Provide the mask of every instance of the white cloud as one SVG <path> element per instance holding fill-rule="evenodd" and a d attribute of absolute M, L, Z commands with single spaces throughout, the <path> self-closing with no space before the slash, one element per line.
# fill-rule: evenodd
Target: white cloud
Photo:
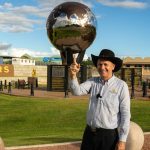
<path fill-rule="evenodd" d="M 86 60 L 88 59 L 88 55 L 86 54 L 85 53 L 83 60 L 87 61 Z"/>
<path fill-rule="evenodd" d="M 108 6 L 117 7 L 132 8 L 145 8 L 149 5 L 145 2 L 139 2 L 135 0 L 96 0 L 99 2 L 104 5 Z"/>
<path fill-rule="evenodd" d="M 5 3 L 2 5 L 0 5 L 0 31 L 3 32 L 30 32 L 34 30 L 35 29 L 35 25 L 39 25 L 43 23 L 43 21 L 41 17 L 45 17 L 45 10 L 39 8 L 34 6 L 26 6 L 26 5 L 18 7 L 14 7 L 11 3 Z M 36 16 L 36 19 L 32 17 L 32 19 L 31 16 Z"/>
<path fill-rule="evenodd" d="M 82 0 L 37 0 L 40 5 L 40 6 L 44 7 L 48 7 L 52 9 L 58 5 L 65 2 L 72 2 L 70 1 L 84 3 L 84 1 Z"/>
<path fill-rule="evenodd" d="M 48 56 L 46 57 L 50 56 L 48 57 L 55 55 L 60 55 L 59 51 L 53 47 L 49 50 L 49 52 L 38 51 L 24 48 L 11 48 L 11 44 L 4 44 L 4 43 L 2 44 L 1 42 L 0 47 L 0 56 L 7 56 L 20 57 L 25 54 L 27 54 L 31 56 L 32 57 L 44 57 Z"/>
<path fill-rule="evenodd" d="M 6 50 L 10 48 L 11 46 L 11 44 L 5 43 L 0 43 L 0 50 Z"/>
<path fill-rule="evenodd" d="M 19 14 L 32 16 L 45 17 L 43 18 L 47 17 L 48 13 L 49 15 L 49 9 L 45 8 L 40 8 L 37 6 L 38 7 L 32 6 L 24 5 L 19 7 L 14 7 L 7 9 L 10 11 L 15 14 Z"/>
<path fill-rule="evenodd" d="M 58 5 L 64 2 L 73 1 L 83 3 L 85 4 L 85 2 L 82 0 L 42 0 L 37 0 L 38 4 L 38 5 L 33 6 L 29 5 L 15 6 L 11 3 L 7 3 L 7 2 L 2 5 L 0 5 L 0 32 L 30 32 L 37 28 L 39 28 L 37 25 L 35 28 L 35 24 L 36 25 L 44 24 L 45 27 L 45 20 L 53 9 Z M 91 7 L 92 5 L 92 4 L 88 2 L 88 3 L 86 2 L 86 6 L 87 5 Z"/>
<path fill-rule="evenodd" d="M 4 4 L 0 5 L 0 32 L 30 32 L 37 28 L 40 28 L 38 27 L 40 24 L 44 24 L 45 26 L 45 20 L 53 9 L 58 5 L 64 2 L 73 1 L 82 3 L 90 7 L 92 7 L 92 2 L 89 1 L 79 0 L 37 0 L 37 5 L 34 6 L 30 5 L 15 6 L 11 3 L 5 2 Z M 104 5 L 108 6 L 117 7 L 136 8 L 144 8 L 148 6 L 149 5 L 145 2 L 147 1 L 140 2 L 136 0 L 96 0 L 99 2 Z"/>
<path fill-rule="evenodd" d="M 89 7 L 91 8 L 93 6 L 91 2 L 90 1 L 82 0 L 37 0 L 39 4 L 39 6 L 42 8 L 46 8 L 44 9 L 49 10 L 49 13 L 57 6 L 60 4 L 64 3 L 65 2 L 78 2 L 84 4 Z"/>
<path fill-rule="evenodd" d="M 5 12 L 0 12 L 0 31 L 5 32 L 29 32 L 33 30 L 34 24 L 40 24 L 43 22 L 40 20 L 30 19 L 25 16 L 21 15 L 11 14 L 10 12 L 4 13 Z"/>
<path fill-rule="evenodd" d="M 0 56 L 9 56 L 16 57 L 20 57 L 25 54 L 27 54 L 31 56 L 32 57 L 47 57 L 56 56 L 60 56 L 60 54 L 59 50 L 55 49 L 57 48 L 51 47 L 52 48 L 48 51 L 50 52 L 37 51 L 29 49 L 21 48 L 11 48 L 11 44 L 5 43 L 0 43 Z M 85 53 L 83 60 L 87 60 L 88 59 L 88 55 L 86 54 Z"/>
<path fill-rule="evenodd" d="M 12 4 L 10 3 L 6 3 L 8 2 L 4 3 L 3 7 L 6 9 L 8 9 L 12 7 Z"/>

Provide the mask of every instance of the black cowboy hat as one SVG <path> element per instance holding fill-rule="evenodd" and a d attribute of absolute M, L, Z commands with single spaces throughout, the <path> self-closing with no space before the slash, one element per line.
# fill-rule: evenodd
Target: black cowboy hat
<path fill-rule="evenodd" d="M 115 56 L 114 52 L 108 49 L 102 49 L 99 55 L 100 56 L 96 56 L 92 54 L 91 53 L 92 60 L 94 65 L 97 67 L 97 63 L 98 59 L 106 60 L 111 61 L 114 65 L 115 63 L 115 67 L 113 71 L 113 72 L 117 72 L 119 69 L 120 71 L 120 69 L 122 65 L 122 60 L 120 58 L 116 57 Z"/>

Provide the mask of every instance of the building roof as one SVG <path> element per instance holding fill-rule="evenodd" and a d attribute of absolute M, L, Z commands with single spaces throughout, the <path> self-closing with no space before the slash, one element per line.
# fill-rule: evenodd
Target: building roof
<path fill-rule="evenodd" d="M 143 58 L 139 57 L 131 58 L 132 57 L 127 57 L 123 59 L 123 64 L 150 64 L 150 57 Z"/>
<path fill-rule="evenodd" d="M 18 57 L 10 56 L 0 56 L 0 58 L 10 59 L 15 58 L 16 58 Z"/>
<path fill-rule="evenodd" d="M 32 57 L 30 55 L 26 54 L 23 55 L 19 58 L 26 59 L 32 59 Z"/>

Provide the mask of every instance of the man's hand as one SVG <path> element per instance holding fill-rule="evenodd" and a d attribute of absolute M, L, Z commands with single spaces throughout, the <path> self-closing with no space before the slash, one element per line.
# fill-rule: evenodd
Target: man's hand
<path fill-rule="evenodd" d="M 79 72 L 80 68 L 80 63 L 79 65 L 76 61 L 76 59 L 77 58 L 73 57 L 73 62 L 70 66 L 69 73 L 71 79 L 75 79 L 77 76 L 75 75 Z"/>
<path fill-rule="evenodd" d="M 116 146 L 116 149 L 114 150 L 125 150 L 126 143 L 122 141 L 119 141 Z"/>

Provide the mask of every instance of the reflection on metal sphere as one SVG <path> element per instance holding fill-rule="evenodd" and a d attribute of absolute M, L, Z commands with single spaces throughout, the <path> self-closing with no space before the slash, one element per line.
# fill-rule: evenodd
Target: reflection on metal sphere
<path fill-rule="evenodd" d="M 54 46 L 59 50 L 61 54 L 62 60 L 65 59 L 75 53 L 79 53 L 80 55 L 79 57 L 80 61 L 82 60 L 86 49 L 89 47 L 94 40 L 96 35 L 96 19 L 94 15 L 90 10 L 88 7 L 83 4 L 76 2 L 65 2 L 55 7 L 48 17 L 46 26 L 47 28 L 47 32 L 49 39 Z M 66 50 L 67 52 L 69 54 L 66 54 Z M 69 56 L 65 56 L 68 55 L 70 55 Z"/>

